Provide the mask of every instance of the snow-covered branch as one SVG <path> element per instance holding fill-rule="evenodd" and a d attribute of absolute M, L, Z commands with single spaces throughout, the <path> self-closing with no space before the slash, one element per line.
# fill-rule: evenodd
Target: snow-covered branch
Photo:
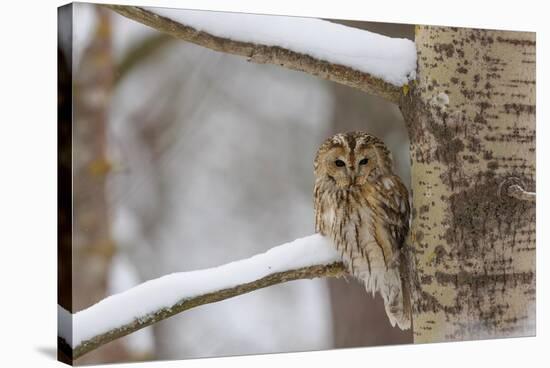
<path fill-rule="evenodd" d="M 392 38 L 355 28 L 317 19 L 292 17 L 156 8 L 143 8 L 130 6 L 108 5 L 111 9 L 124 16 L 180 39 L 214 50 L 246 57 L 250 62 L 274 64 L 304 72 L 329 80 L 362 90 L 368 93 L 382 97 L 393 102 L 398 102 L 401 95 L 407 91 L 406 85 L 415 78 L 416 62 L 416 49 L 412 40 Z"/>
<path fill-rule="evenodd" d="M 174 315 L 194 307 L 223 300 L 269 286 L 293 280 L 323 277 L 340 277 L 345 272 L 339 256 L 326 238 L 316 234 L 275 247 L 264 253 L 242 260 L 209 269 L 171 274 L 146 282 L 124 292 L 110 296 L 92 306 L 73 315 L 59 306 L 59 337 L 65 349 L 73 349 L 67 353 L 75 359 L 109 342 Z"/>

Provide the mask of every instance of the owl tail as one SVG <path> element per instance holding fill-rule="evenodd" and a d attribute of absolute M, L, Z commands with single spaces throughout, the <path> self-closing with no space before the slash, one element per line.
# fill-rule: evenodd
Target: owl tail
<path fill-rule="evenodd" d="M 393 328 L 396 324 L 402 331 L 411 328 L 411 312 L 409 287 L 405 278 L 400 277 L 400 273 L 398 267 L 387 271 L 385 275 L 385 279 L 380 288 L 381 294 L 384 300 L 386 313 Z"/>

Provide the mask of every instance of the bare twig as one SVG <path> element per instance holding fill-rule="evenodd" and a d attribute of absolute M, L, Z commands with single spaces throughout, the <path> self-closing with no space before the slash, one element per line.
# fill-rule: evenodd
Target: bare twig
<path fill-rule="evenodd" d="M 516 177 L 509 177 L 499 184 L 498 192 L 499 196 L 505 195 L 514 198 L 521 200 L 528 201 L 536 201 L 536 192 L 530 192 L 525 190 L 525 185 L 522 180 Z"/>
<path fill-rule="evenodd" d="M 332 81 L 356 88 L 368 93 L 382 97 L 397 104 L 402 94 L 402 88 L 388 83 L 381 79 L 366 73 L 358 71 L 346 66 L 335 64 L 303 54 L 291 51 L 282 47 L 262 45 L 222 38 L 177 22 L 139 7 L 114 5 L 104 5 L 126 17 L 134 20 L 177 38 L 214 50 L 245 57 L 249 60 L 257 63 L 274 64 L 295 70 L 304 72 Z"/>
<path fill-rule="evenodd" d="M 138 316 L 130 323 L 115 328 L 111 330 L 93 337 L 80 343 L 70 351 L 70 346 L 60 337 L 61 346 L 68 350 L 66 353 L 76 359 L 97 348 L 107 343 L 189 309 L 202 305 L 216 302 L 273 285 L 295 280 L 304 279 L 310 279 L 322 277 L 339 277 L 344 275 L 345 271 L 342 263 L 339 262 L 328 265 L 317 265 L 275 273 L 254 281 L 229 288 L 193 297 L 183 299 L 171 306 L 162 308 L 152 313 L 142 316 Z"/>
<path fill-rule="evenodd" d="M 526 191 L 520 186 L 516 184 L 509 187 L 508 186 L 507 193 L 508 195 L 517 199 L 528 201 L 535 201 L 536 199 L 536 193 L 534 192 L 530 192 Z"/>

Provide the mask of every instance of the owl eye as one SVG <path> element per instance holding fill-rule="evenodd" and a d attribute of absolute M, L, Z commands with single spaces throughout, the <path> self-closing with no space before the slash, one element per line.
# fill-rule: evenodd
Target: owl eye
<path fill-rule="evenodd" d="M 344 161 L 340 160 L 336 160 L 335 163 L 336 166 L 341 167 L 345 166 L 345 165 Z"/>
<path fill-rule="evenodd" d="M 360 160 L 359 165 L 366 165 L 368 163 L 368 159 L 367 158 L 363 158 L 365 159 Z"/>

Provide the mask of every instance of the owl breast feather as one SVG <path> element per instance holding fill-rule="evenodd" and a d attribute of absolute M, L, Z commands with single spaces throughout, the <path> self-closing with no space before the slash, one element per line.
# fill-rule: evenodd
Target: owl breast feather
<path fill-rule="evenodd" d="M 386 266 L 381 248 L 372 233 L 374 228 L 372 212 L 364 201 L 357 200 L 355 196 L 351 196 L 334 206 L 325 206 L 322 218 L 327 233 L 340 255 L 349 273 L 364 283 L 368 291 L 377 292 L 380 278 L 386 270 Z"/>

